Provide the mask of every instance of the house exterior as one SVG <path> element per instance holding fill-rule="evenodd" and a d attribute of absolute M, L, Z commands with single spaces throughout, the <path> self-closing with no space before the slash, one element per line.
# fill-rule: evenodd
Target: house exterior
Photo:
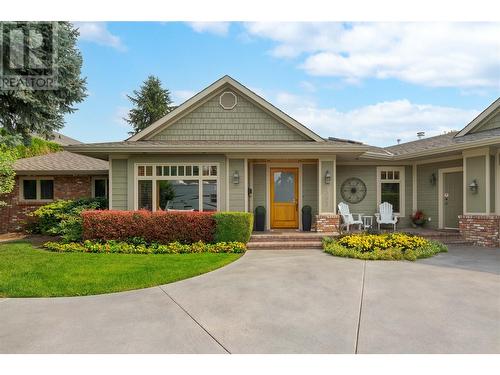
<path fill-rule="evenodd" d="M 0 208 L 0 233 L 22 230 L 29 214 L 41 206 L 56 200 L 101 196 L 106 196 L 108 188 L 108 162 L 98 159 L 65 151 L 61 151 L 49 154 L 17 160 L 14 164 L 14 169 L 16 173 L 14 190 L 1 198 L 8 204 Z M 53 141 L 64 146 L 81 143 L 61 134 L 56 133 Z"/>
<path fill-rule="evenodd" d="M 342 139 L 321 137 L 229 76 L 226 75 L 141 132 L 122 142 L 71 145 L 65 148 L 69 151 L 109 161 L 109 194 L 110 208 L 118 210 L 147 209 L 151 210 L 180 209 L 207 211 L 254 211 L 259 205 L 266 209 L 266 229 L 292 228 L 301 230 L 302 208 L 307 205 L 312 208 L 315 230 L 329 231 L 338 225 L 337 204 L 342 201 L 348 202 L 351 212 L 373 215 L 381 202 L 389 201 L 400 216 L 399 227 L 410 226 L 409 215 L 418 209 L 423 210 L 430 220 L 426 225 L 432 228 L 460 228 L 465 236 L 480 244 L 499 246 L 498 233 L 500 218 L 500 98 L 461 131 L 382 148 Z"/>

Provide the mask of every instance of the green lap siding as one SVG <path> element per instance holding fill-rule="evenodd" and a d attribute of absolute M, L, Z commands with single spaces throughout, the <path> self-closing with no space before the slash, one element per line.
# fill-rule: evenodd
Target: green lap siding
<path fill-rule="evenodd" d="M 245 163 L 245 159 L 229 159 L 229 211 L 245 211 L 245 201 L 246 197 L 245 186 L 245 179 L 246 179 L 244 167 Z M 236 170 L 239 175 L 239 183 L 234 185 L 233 180 L 233 176 Z"/>
<path fill-rule="evenodd" d="M 495 203 L 496 199 L 495 182 L 497 177 L 496 174 L 495 156 L 491 156 L 490 159 L 490 211 L 491 213 L 495 213 Z"/>
<path fill-rule="evenodd" d="M 111 194 L 112 200 L 111 205 L 111 209 L 120 210 L 127 210 L 127 198 L 128 190 L 127 181 L 128 177 L 127 164 L 127 159 L 115 159 L 111 161 L 110 170 L 111 168 Z"/>
<path fill-rule="evenodd" d="M 336 191 L 337 197 L 337 203 L 344 202 L 348 204 L 352 213 L 362 213 L 366 215 L 372 215 L 377 212 L 376 179 L 376 166 L 363 166 L 341 165 L 337 165 L 337 187 Z M 355 204 L 345 201 L 341 193 L 341 184 L 351 177 L 356 177 L 362 180 L 365 184 L 367 189 L 367 193 L 364 199 L 360 202 Z"/>
<path fill-rule="evenodd" d="M 476 157 L 468 157 L 465 159 L 466 163 L 466 184 L 469 185 L 473 180 L 477 180 L 478 188 L 477 192 L 473 192 L 468 188 L 466 193 L 467 211 L 469 213 L 486 213 L 486 163 L 485 156 L 478 156 Z"/>
<path fill-rule="evenodd" d="M 423 211 L 427 217 L 431 217 L 431 221 L 426 224 L 427 227 L 434 228 L 438 228 L 439 224 L 438 209 L 439 211 L 439 198 L 438 194 L 439 182 L 439 169 L 457 167 L 461 167 L 463 164 L 462 159 L 453 160 L 444 162 L 427 164 L 417 166 L 417 208 Z M 431 177 L 433 173 L 436 178 L 435 184 L 431 184 Z"/>
<path fill-rule="evenodd" d="M 318 175 L 317 171 L 318 167 L 317 164 L 302 164 L 302 206 L 308 205 L 311 206 L 313 219 L 318 212 Z"/>
<path fill-rule="evenodd" d="M 320 211 L 323 213 L 331 213 L 335 212 L 334 201 L 333 196 L 335 187 L 334 168 L 334 161 L 321 161 L 321 197 L 321 204 Z M 324 177 L 328 171 L 332 177 L 330 184 L 326 184 Z"/>
<path fill-rule="evenodd" d="M 253 167 L 253 212 L 255 212 L 255 208 L 259 206 L 265 207 L 267 212 L 266 191 L 266 164 L 254 164 Z"/>

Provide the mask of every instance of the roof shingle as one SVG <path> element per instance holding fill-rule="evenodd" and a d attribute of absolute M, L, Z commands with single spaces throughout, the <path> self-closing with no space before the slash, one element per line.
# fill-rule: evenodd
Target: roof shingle
<path fill-rule="evenodd" d="M 70 173 L 74 174 L 107 173 L 109 168 L 109 163 L 106 161 L 65 151 L 57 152 L 29 158 L 20 159 L 15 162 L 13 167 L 17 174 L 21 174 L 37 172 L 49 172 L 53 174 L 65 174 Z"/>

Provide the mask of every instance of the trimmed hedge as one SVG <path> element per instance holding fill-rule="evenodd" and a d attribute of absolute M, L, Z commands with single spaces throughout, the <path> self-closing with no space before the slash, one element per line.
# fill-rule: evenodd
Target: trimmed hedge
<path fill-rule="evenodd" d="M 140 237 L 149 243 L 157 242 L 163 244 L 178 242 L 185 244 L 191 244 L 199 241 L 207 243 L 213 242 L 216 228 L 216 222 L 212 213 L 194 212 L 170 212 L 161 211 L 157 212 L 143 211 L 86 211 L 82 213 L 83 223 L 83 239 L 105 241 L 109 240 L 126 241 L 134 237 Z"/>
<path fill-rule="evenodd" d="M 192 244 L 182 244 L 178 242 L 173 242 L 165 245 L 154 243 L 149 245 L 145 244 L 133 244 L 125 242 L 112 241 L 100 242 L 86 240 L 82 243 L 73 242 L 69 243 L 48 242 L 43 245 L 47 250 L 58 252 L 76 252 L 99 253 L 115 253 L 138 254 L 177 254 L 200 253 L 206 252 L 215 253 L 243 253 L 247 250 L 245 244 L 237 242 L 222 242 L 214 244 L 206 244 L 202 242 L 196 242 Z"/>
<path fill-rule="evenodd" d="M 253 225 L 253 214 L 244 212 L 221 212 L 213 214 L 216 222 L 215 241 L 218 242 L 224 242 L 235 241 L 244 243 L 248 242 L 252 233 Z"/>

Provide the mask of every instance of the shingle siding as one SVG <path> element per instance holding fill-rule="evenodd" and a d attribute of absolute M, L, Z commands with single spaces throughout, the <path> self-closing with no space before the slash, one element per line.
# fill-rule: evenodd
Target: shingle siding
<path fill-rule="evenodd" d="M 174 140 L 178 141 L 187 140 L 210 140 L 267 141 L 308 141 L 305 137 L 276 119 L 241 95 L 237 95 L 238 102 L 235 108 L 230 110 L 223 109 L 219 103 L 220 92 L 205 103 L 151 138 L 155 140 Z"/>
<path fill-rule="evenodd" d="M 470 132 L 473 133 L 499 128 L 500 128 L 500 109 L 499 111 L 484 122 L 484 124 Z"/>

